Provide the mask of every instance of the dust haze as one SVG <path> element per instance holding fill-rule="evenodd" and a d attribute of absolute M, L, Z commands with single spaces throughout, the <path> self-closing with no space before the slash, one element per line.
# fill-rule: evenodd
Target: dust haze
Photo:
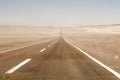
<path fill-rule="evenodd" d="M 47 79 L 54 80 L 58 79 L 61 80 L 68 80 L 68 78 L 72 80 L 77 80 L 81 79 L 88 80 L 99 80 L 103 79 L 104 80 L 108 79 L 115 80 L 119 80 L 114 76 L 89 59 L 84 55 L 75 50 L 69 45 L 64 41 L 64 39 L 83 50 L 112 69 L 120 73 L 120 25 L 118 24 L 115 24 L 111 25 L 99 25 L 79 26 L 56 26 L 58 27 L 52 26 L 1 26 L 0 29 L 0 52 L 1 50 L 0 59 L 0 67 L 1 65 L 0 71 L 0 75 L 1 75 L 0 79 L 5 80 L 27 80 L 25 79 L 34 80 L 36 77 L 36 80 L 49 80 Z M 25 59 L 31 57 L 31 59 L 34 59 L 28 64 L 27 64 L 11 75 L 7 75 L 8 77 L 2 73 L 4 73 L 4 72 Z M 16 48 L 33 45 L 34 44 L 38 44 L 28 48 L 24 48 L 20 50 L 10 51 L 11 52 L 1 53 L 5 51 Z M 48 45 L 50 48 L 45 48 L 46 51 L 40 54 L 41 53 L 38 54 L 39 50 L 46 46 Z M 56 42 L 52 42 L 56 40 L 58 40 Z M 49 43 L 53 43 L 53 46 L 52 48 L 52 44 Z M 30 54 L 23 53 L 26 52 Z M 68 75 L 64 77 L 63 78 L 64 75 Z M 5 61 L 6 63 L 3 62 Z M 98 70 L 96 71 L 93 70 Z"/>

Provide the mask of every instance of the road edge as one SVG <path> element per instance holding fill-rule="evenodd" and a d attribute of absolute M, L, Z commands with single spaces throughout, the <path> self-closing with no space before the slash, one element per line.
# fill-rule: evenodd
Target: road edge
<path fill-rule="evenodd" d="M 118 78 L 120 79 L 120 73 L 119 73 L 116 71 L 107 66 L 106 65 L 95 58 L 91 56 L 87 53 L 78 47 L 74 45 L 67 40 L 63 37 L 63 38 L 67 43 L 75 48 L 81 52 L 89 58 L 95 62 L 108 71 L 114 75 Z"/>

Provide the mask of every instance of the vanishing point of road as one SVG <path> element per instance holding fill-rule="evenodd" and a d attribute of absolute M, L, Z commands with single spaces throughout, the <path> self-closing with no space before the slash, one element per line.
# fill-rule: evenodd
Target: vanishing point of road
<path fill-rule="evenodd" d="M 117 77 L 108 71 L 92 60 L 87 56 L 69 44 L 61 37 L 57 38 L 48 42 L 37 44 L 27 47 L 9 51 L 5 52 L 0 54 L 0 80 L 120 80 Z"/>

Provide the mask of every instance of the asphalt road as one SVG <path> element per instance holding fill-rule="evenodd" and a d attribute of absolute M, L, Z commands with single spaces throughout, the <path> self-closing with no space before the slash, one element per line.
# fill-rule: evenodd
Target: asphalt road
<path fill-rule="evenodd" d="M 11 51 L 0 54 L 0 80 L 119 80 L 118 78 L 108 71 L 96 63 L 81 52 L 67 43 L 64 39 L 60 37 L 60 38 L 47 42 L 40 44 L 38 44 L 21 49 Z M 12 68 L 18 65 L 22 62 L 26 60 L 27 59 L 31 59 L 31 60 L 11 73 L 5 73 L 8 71 Z"/>

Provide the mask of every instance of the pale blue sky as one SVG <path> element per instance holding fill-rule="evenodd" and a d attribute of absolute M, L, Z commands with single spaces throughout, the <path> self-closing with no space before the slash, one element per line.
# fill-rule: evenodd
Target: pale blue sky
<path fill-rule="evenodd" d="M 0 25 L 51 25 L 73 25 L 85 25 L 102 24 L 109 24 L 120 23 L 120 0 L 0 0 Z"/>

